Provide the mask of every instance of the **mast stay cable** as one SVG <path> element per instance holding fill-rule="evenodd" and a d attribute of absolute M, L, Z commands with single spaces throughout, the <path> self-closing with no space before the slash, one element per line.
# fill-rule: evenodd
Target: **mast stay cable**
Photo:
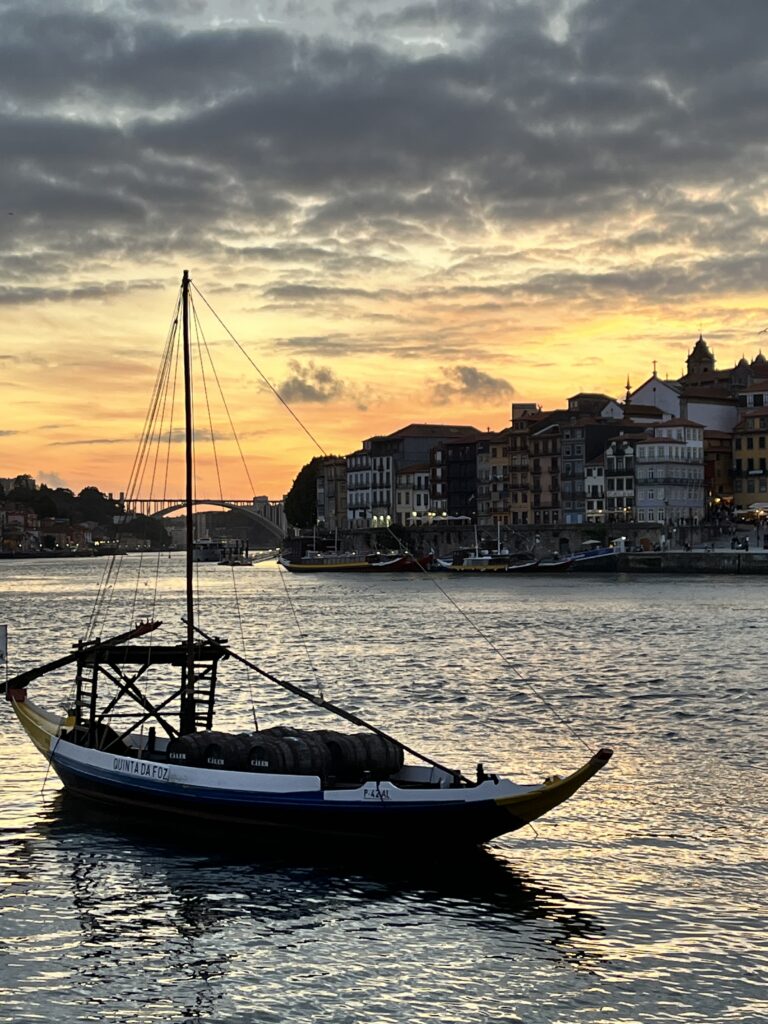
<path fill-rule="evenodd" d="M 569 733 L 579 743 L 587 750 L 592 750 L 579 733 L 520 671 L 508 657 L 494 642 L 490 637 L 442 586 L 432 573 L 424 566 L 418 565 L 422 572 L 478 635 L 515 675 L 523 686 L 527 687 L 530 691 Z M 262 371 L 215 311 L 201 291 L 194 285 L 197 293 L 221 326 L 275 396 L 322 454 L 327 456 L 327 452 Z M 408 550 L 391 528 L 387 527 L 388 531 L 395 540 L 399 549 L 407 554 Z M 291 601 L 291 606 L 298 625 L 298 617 Z M 315 669 L 310 658 L 310 665 Z"/>

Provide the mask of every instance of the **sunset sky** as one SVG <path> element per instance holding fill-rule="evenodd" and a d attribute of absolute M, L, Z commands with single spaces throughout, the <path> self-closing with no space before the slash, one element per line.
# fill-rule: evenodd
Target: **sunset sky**
<path fill-rule="evenodd" d="M 328 452 L 347 453 L 366 437 L 414 422 L 454 422 L 498 429 L 508 425 L 512 400 L 556 407 L 580 389 L 622 396 L 627 375 L 639 386 L 658 359 L 659 374 L 677 377 L 701 329 L 723 368 L 766 345 L 766 215 L 768 211 L 768 4 L 763 0 L 586 0 L 404 2 L 400 0 L 27 0 L 0 2 L 0 230 L 0 477 L 26 472 L 52 484 L 120 491 L 127 480 L 184 267 L 256 363 Z M 199 311 L 245 451 L 256 492 L 280 498 L 306 460 L 318 453 L 197 301 Z M 249 495 L 233 446 L 222 439 L 220 455 L 229 495 Z M 199 488 L 215 491 L 210 461 L 202 461 Z"/>

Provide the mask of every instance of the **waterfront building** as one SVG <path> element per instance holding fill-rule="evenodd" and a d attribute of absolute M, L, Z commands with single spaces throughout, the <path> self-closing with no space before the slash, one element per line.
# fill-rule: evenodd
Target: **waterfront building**
<path fill-rule="evenodd" d="M 540 420 L 542 415 L 539 407 L 528 403 L 513 403 L 512 408 L 512 424 L 508 434 L 509 444 L 509 481 L 507 491 L 508 520 L 511 525 L 526 525 L 532 522 L 532 501 L 529 451 L 531 430 Z"/>
<path fill-rule="evenodd" d="M 575 524 L 583 522 L 586 517 L 585 468 L 587 457 L 585 453 L 585 434 L 587 426 L 595 423 L 594 419 L 582 417 L 561 424 L 560 430 L 561 438 L 561 465 L 560 494 L 562 510 L 562 521 L 567 524 Z"/>
<path fill-rule="evenodd" d="M 609 443 L 604 456 L 604 493 L 605 497 L 604 512 L 606 520 L 635 521 L 635 437 L 618 436 Z"/>
<path fill-rule="evenodd" d="M 665 524 L 670 538 L 682 528 L 695 526 L 704 518 L 706 506 L 704 484 L 703 426 L 677 417 L 655 425 L 649 425 L 646 433 L 635 440 L 636 516 L 638 522 Z"/>
<path fill-rule="evenodd" d="M 768 453 L 766 442 L 768 435 L 768 378 L 764 382 L 750 386 L 743 393 L 745 407 L 742 416 L 733 432 L 733 485 L 734 505 L 736 509 L 745 510 L 756 504 L 768 504 L 768 478 L 767 465 Z"/>
<path fill-rule="evenodd" d="M 642 427 L 624 424 L 622 405 L 604 395 L 582 393 L 569 399 L 568 405 L 571 418 L 561 424 L 561 467 L 560 492 L 562 511 L 561 521 L 568 525 L 584 523 L 587 519 L 586 468 L 594 459 L 605 452 L 608 442 L 616 433 L 620 423 L 625 430 L 634 433 L 642 432 Z"/>
<path fill-rule="evenodd" d="M 364 448 L 346 456 L 347 494 L 347 518 L 348 526 L 352 528 L 360 528 L 369 526 L 372 514 L 371 479 L 371 455 Z"/>
<path fill-rule="evenodd" d="M 446 512 L 449 518 L 466 517 L 477 523 L 477 501 L 478 491 L 477 462 L 478 439 L 474 437 L 466 437 L 459 440 L 448 441 L 438 446 L 435 451 L 436 465 L 441 471 L 439 477 L 442 483 L 440 513 Z"/>
<path fill-rule="evenodd" d="M 361 450 L 347 457 L 347 496 L 349 525 L 355 527 L 376 527 L 389 525 L 395 517 L 395 478 L 401 467 L 417 464 L 430 464 L 432 448 L 450 440 L 467 436 L 481 436 L 481 431 L 469 426 L 440 424 L 411 424 L 388 435 L 378 435 L 365 440 Z"/>
<path fill-rule="evenodd" d="M 397 472 L 396 485 L 395 521 L 403 526 L 416 525 L 425 525 L 429 522 L 430 500 L 430 467 L 427 463 L 402 468 Z"/>
<path fill-rule="evenodd" d="M 508 489 L 510 466 L 510 448 L 509 437 L 511 430 L 508 428 L 497 433 L 489 432 L 477 442 L 477 524 L 488 526 L 506 525 L 509 521 Z"/>
<path fill-rule="evenodd" d="M 3 552 L 10 553 L 27 553 L 39 551 L 41 545 L 39 517 L 32 511 L 14 502 L 3 502 L 2 507 L 0 542 Z"/>
<path fill-rule="evenodd" d="M 370 447 L 371 459 L 371 526 L 376 527 L 387 527 L 392 523 L 394 508 L 394 494 L 395 460 L 387 439 L 373 439 Z"/>
<path fill-rule="evenodd" d="M 704 429 L 704 479 L 708 508 L 714 513 L 721 507 L 730 507 L 733 503 L 734 490 L 733 471 L 733 446 L 735 434 L 730 432 Z"/>
<path fill-rule="evenodd" d="M 627 415 L 629 410 L 638 407 L 644 410 L 649 408 L 660 410 L 659 419 L 680 417 L 680 395 L 682 388 L 678 381 L 659 379 L 654 365 L 652 376 L 631 393 L 627 405 Z M 646 420 L 645 415 L 641 415 L 638 421 Z"/>
<path fill-rule="evenodd" d="M 324 458 L 317 472 L 316 483 L 317 524 L 331 532 L 346 528 L 348 524 L 347 503 L 347 460 L 342 457 L 331 456 Z"/>
<path fill-rule="evenodd" d="M 47 550 L 72 551 L 84 550 L 93 547 L 93 532 L 99 525 L 92 522 L 74 524 L 64 518 L 43 518 L 40 523 L 39 532 L 39 546 Z"/>
<path fill-rule="evenodd" d="M 587 522 L 601 522 L 605 517 L 605 454 L 601 453 L 587 463 L 585 467 L 585 516 Z"/>
<path fill-rule="evenodd" d="M 560 489 L 561 424 L 569 419 L 570 415 L 567 410 L 557 410 L 543 414 L 541 420 L 532 428 L 529 441 L 530 459 L 530 471 L 532 502 L 532 520 L 534 525 L 554 525 L 559 523 L 561 510 Z"/>
<path fill-rule="evenodd" d="M 378 436 L 363 441 L 363 449 L 346 457 L 347 477 L 347 522 L 351 527 L 383 527 L 391 524 L 394 510 L 393 486 L 394 474 L 393 444 L 388 437 Z"/>
<path fill-rule="evenodd" d="M 621 419 L 625 415 L 620 403 L 605 394 L 582 392 L 568 398 L 568 412 L 573 416 L 590 416 L 600 419 Z"/>

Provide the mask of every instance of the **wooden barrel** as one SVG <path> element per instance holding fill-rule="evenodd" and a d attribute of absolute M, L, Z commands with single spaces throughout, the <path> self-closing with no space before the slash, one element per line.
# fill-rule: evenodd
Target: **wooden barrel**
<path fill-rule="evenodd" d="M 282 726 L 277 726 L 262 731 L 259 735 L 277 738 L 285 743 L 284 749 L 287 761 L 290 766 L 287 770 L 293 773 L 315 775 L 325 778 L 331 768 L 331 755 L 326 745 L 314 731 Z"/>
<path fill-rule="evenodd" d="M 264 730 L 251 739 L 247 756 L 246 770 L 281 774 L 314 775 L 322 774 L 311 749 L 301 737 L 268 735 L 268 730 Z"/>
<path fill-rule="evenodd" d="M 359 738 L 366 750 L 367 760 L 367 770 L 375 777 L 385 777 L 396 773 L 403 767 L 404 759 L 404 751 L 400 744 L 372 732 L 358 734 Z"/>
<path fill-rule="evenodd" d="M 395 773 L 402 767 L 404 760 L 403 748 L 399 744 L 371 732 L 350 734 L 329 730 L 320 730 L 317 734 L 328 748 L 331 758 L 331 773 L 337 778 L 344 781 L 359 781 L 366 775 L 376 778 L 384 778 Z"/>
<path fill-rule="evenodd" d="M 338 732 L 331 730 L 319 730 L 317 734 L 322 740 L 328 749 L 331 763 L 330 770 L 331 774 L 341 781 L 359 781 L 362 777 L 366 770 L 367 752 L 365 747 L 357 735 Z"/>
<path fill-rule="evenodd" d="M 167 748 L 168 760 L 174 764 L 197 767 L 202 766 L 205 762 L 206 749 L 210 744 L 226 738 L 228 734 L 215 731 L 203 731 L 199 732 L 186 734 L 170 740 Z"/>
<path fill-rule="evenodd" d="M 284 745 L 284 741 L 280 738 L 267 735 L 263 731 L 254 736 L 247 753 L 245 767 L 247 771 L 266 773 L 287 773 L 289 761 Z"/>
<path fill-rule="evenodd" d="M 254 739 L 254 734 L 242 733 L 244 734 L 222 734 L 215 740 L 210 741 L 204 751 L 204 762 L 207 767 L 225 770 L 246 770 L 247 764 L 247 758 Z"/>

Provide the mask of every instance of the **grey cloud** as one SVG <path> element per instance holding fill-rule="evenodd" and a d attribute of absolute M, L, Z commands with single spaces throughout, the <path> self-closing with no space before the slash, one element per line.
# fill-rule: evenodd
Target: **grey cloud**
<path fill-rule="evenodd" d="M 327 336 L 299 336 L 288 338 L 276 339 L 273 347 L 299 353 L 331 355 L 336 356 L 347 355 L 359 349 L 360 343 L 356 344 L 352 338 L 344 335 L 331 335 Z"/>
<path fill-rule="evenodd" d="M 95 446 L 119 444 L 123 443 L 129 439 L 123 438 L 93 438 L 89 439 L 81 439 L 66 441 L 61 441 L 49 442 L 48 447 L 91 446 Z"/>
<path fill-rule="evenodd" d="M 765 190 L 763 113 L 768 95 L 764 47 L 768 8 L 761 0 L 741 0 L 737 16 L 725 18 L 716 0 L 586 0 L 578 5 L 447 2 L 377 6 L 367 23 L 371 41 L 299 34 L 288 27 L 205 27 L 199 3 L 135 1 L 128 19 L 116 4 L 94 13 L 32 5 L 6 6 L 0 13 L 0 85 L 9 97 L 0 117 L 0 187 L 14 216 L 1 218 L 2 303 L 87 295 L 78 280 L 52 286 L 49 266 L 71 267 L 70 279 L 95 262 L 184 252 L 216 261 L 223 280 L 236 265 L 273 275 L 263 294 L 274 303 L 345 303 L 359 311 L 370 300 L 397 297 L 405 303 L 447 293 L 413 274 L 409 247 L 431 246 L 459 254 L 468 235 L 491 237 L 551 224 L 559 241 L 544 243 L 536 258 L 511 257 L 507 267 L 453 262 L 450 272 L 456 286 L 476 272 L 490 302 L 569 295 L 579 284 L 605 295 L 669 296 L 683 287 L 713 294 L 746 270 L 742 285 L 756 291 L 767 231 L 759 210 Z M 566 238 L 587 248 L 613 241 L 612 264 L 587 275 L 539 271 Z M 445 52 L 409 51 L 392 30 L 434 26 Z M 360 289 L 360 274 L 400 266 L 403 285 L 389 292 Z M 650 266 L 627 270 L 630 253 L 658 245 L 670 249 Z"/>
<path fill-rule="evenodd" d="M 203 13 L 207 7 L 207 0 L 128 0 L 128 8 L 138 12 L 146 12 L 153 15 L 167 15 L 174 14 L 184 16 Z"/>
<path fill-rule="evenodd" d="M 69 287 L 43 286 L 0 286 L 0 305 L 25 305 L 43 302 L 66 302 L 104 298 L 124 294 L 134 290 L 150 290 L 161 286 L 157 282 L 112 282 L 100 284 L 80 284 Z M 28 356 L 24 361 L 34 362 L 36 357 Z"/>
<path fill-rule="evenodd" d="M 334 298 L 343 297 L 368 298 L 373 294 L 363 289 L 355 288 L 341 288 L 329 286 L 289 284 L 287 285 L 277 285 L 269 289 L 266 294 L 270 298 L 290 301 L 323 300 L 327 298 Z"/>
<path fill-rule="evenodd" d="M 51 470 L 38 469 L 35 477 L 38 482 L 53 488 L 66 488 L 68 485 L 64 479 L 55 472 Z"/>
<path fill-rule="evenodd" d="M 501 378 L 496 378 L 472 366 L 461 365 L 443 369 L 444 381 L 435 383 L 432 392 L 432 399 L 438 404 L 446 404 L 455 399 L 476 399 L 486 401 L 495 401 L 513 395 L 515 391 L 510 384 Z"/>
<path fill-rule="evenodd" d="M 345 389 L 344 383 L 338 378 L 330 368 L 316 365 L 312 360 L 306 366 L 292 359 L 289 364 L 291 375 L 278 386 L 279 393 L 286 402 L 309 403 L 326 403 L 341 396 Z"/>
<path fill-rule="evenodd" d="M 411 27 L 435 27 L 441 25 L 455 25 L 471 32 L 478 32 L 484 28 L 488 18 L 493 16 L 493 6 L 480 0 L 434 0 L 434 2 L 408 4 L 401 8 L 379 15 L 372 20 L 377 27 L 386 29 Z"/>

